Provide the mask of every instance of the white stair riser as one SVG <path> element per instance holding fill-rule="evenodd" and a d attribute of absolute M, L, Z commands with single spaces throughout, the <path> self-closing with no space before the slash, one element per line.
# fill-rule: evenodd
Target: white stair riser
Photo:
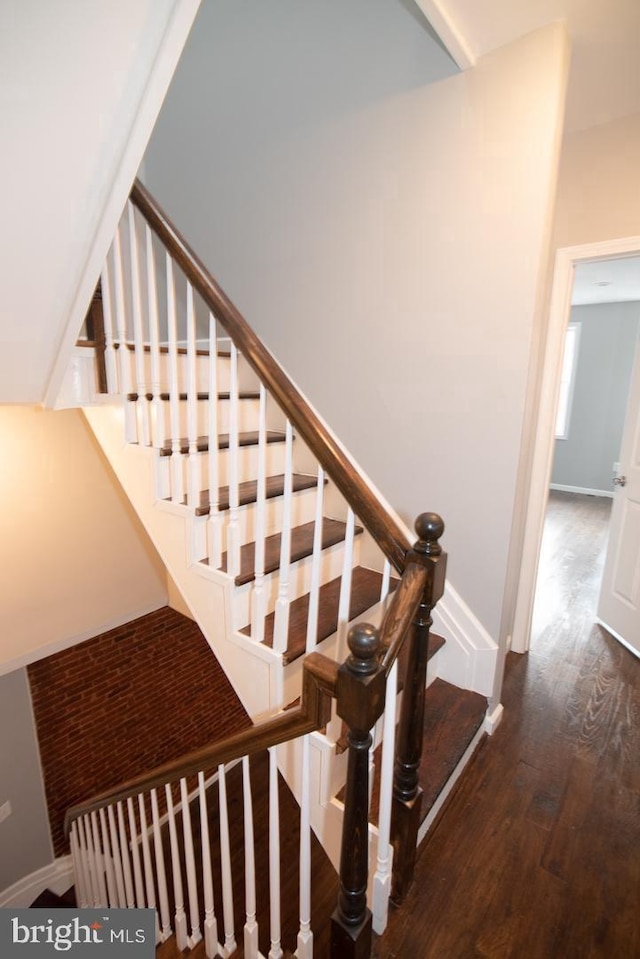
<path fill-rule="evenodd" d="M 146 351 L 144 355 L 144 383 L 139 385 L 136 378 L 136 368 L 135 351 L 128 350 L 130 392 L 142 392 L 137 386 L 144 385 L 146 392 L 150 391 L 152 380 L 151 355 Z M 230 388 L 230 376 L 231 362 L 229 358 L 218 356 L 216 370 L 216 386 L 218 392 L 228 392 Z M 210 372 L 209 373 L 210 360 L 209 356 L 196 356 L 196 389 L 200 392 L 208 392 Z M 256 391 L 258 387 L 258 379 L 242 358 L 238 359 L 238 389 Z M 170 381 L 170 364 L 168 354 L 162 353 L 159 358 L 160 392 L 168 392 Z M 178 386 L 180 392 L 187 392 L 189 382 L 188 377 L 188 357 L 181 352 L 178 356 Z M 118 374 L 120 377 L 120 359 L 117 350 L 116 359 L 118 366 Z"/>
<path fill-rule="evenodd" d="M 289 584 L 289 598 L 293 600 L 310 592 L 313 563 L 313 556 L 307 556 L 290 567 L 288 580 Z M 327 583 L 342 575 L 344 560 L 344 543 L 340 543 L 323 551 L 320 558 L 320 585 Z M 255 586 L 254 582 L 235 588 L 233 600 L 233 629 L 240 630 L 251 622 L 250 608 L 251 598 Z M 264 587 L 267 593 L 266 613 L 273 612 L 278 597 L 279 571 L 265 576 Z M 354 543 L 354 566 L 359 562 L 359 551 L 357 537 Z"/>
<path fill-rule="evenodd" d="M 239 482 L 255 480 L 258 472 L 258 445 L 239 447 L 238 452 L 238 478 Z M 267 475 L 278 475 L 284 473 L 285 447 L 284 442 L 267 443 L 266 454 L 266 465 Z M 218 487 L 225 487 L 229 485 L 230 450 L 218 450 Z M 200 490 L 210 489 L 209 472 L 209 452 L 196 453 L 199 460 L 200 482 Z M 174 469 L 168 463 L 175 455 L 179 456 L 185 485 L 183 488 L 187 489 L 188 454 L 174 454 L 166 457 L 159 457 L 167 461 L 167 466 L 160 464 L 161 471 Z"/>
<path fill-rule="evenodd" d="M 301 491 L 292 495 L 292 504 L 291 522 L 292 528 L 313 521 L 315 510 L 315 489 Z M 257 508 L 256 504 L 248 504 L 238 510 L 239 535 L 241 544 L 253 542 L 256 536 Z M 282 526 L 283 504 L 282 496 L 265 501 L 265 535 L 268 536 L 281 531 Z M 228 525 L 228 510 L 221 514 L 224 528 Z M 223 540 L 224 547 L 226 550 L 226 540 Z"/>

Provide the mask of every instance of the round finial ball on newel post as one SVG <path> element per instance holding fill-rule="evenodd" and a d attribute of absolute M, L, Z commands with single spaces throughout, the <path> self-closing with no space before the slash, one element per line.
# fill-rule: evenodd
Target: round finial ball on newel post
<path fill-rule="evenodd" d="M 419 538 L 414 548 L 420 552 L 430 555 L 438 555 L 443 551 L 438 541 L 443 534 L 445 528 L 443 520 L 439 514 L 432 512 L 426 512 L 419 515 L 415 521 L 414 528 Z"/>
<path fill-rule="evenodd" d="M 359 623 L 352 626 L 348 632 L 347 641 L 351 654 L 347 661 L 349 670 L 360 675 L 370 675 L 377 670 L 380 650 L 380 637 L 379 630 L 371 624 L 365 623 Z"/>

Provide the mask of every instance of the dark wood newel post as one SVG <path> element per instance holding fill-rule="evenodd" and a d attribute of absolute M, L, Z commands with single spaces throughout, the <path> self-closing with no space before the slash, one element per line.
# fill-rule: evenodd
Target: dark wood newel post
<path fill-rule="evenodd" d="M 415 530 L 419 538 L 407 555 L 406 562 L 423 565 L 428 572 L 424 593 L 406 640 L 407 646 L 406 672 L 396 746 L 391 831 L 391 840 L 394 852 L 391 898 L 397 904 L 403 900 L 411 884 L 413 877 L 422 798 L 419 777 L 423 738 L 425 693 L 430 629 L 432 624 L 431 611 L 443 594 L 446 570 L 446 555 L 438 542 L 444 531 L 444 524 L 440 516 L 434 513 L 423 513 L 416 519 Z"/>
<path fill-rule="evenodd" d="M 385 672 L 380 663 L 380 637 L 377 629 L 369 624 L 359 624 L 350 628 L 348 642 L 351 654 L 338 672 L 336 692 L 338 713 L 348 726 L 348 741 L 349 753 L 341 852 L 339 901 L 332 917 L 331 942 L 331 959 L 368 959 L 371 953 L 372 931 L 372 915 L 366 904 L 368 868 L 369 749 L 372 741 L 370 730 L 384 710 L 385 690 Z"/>

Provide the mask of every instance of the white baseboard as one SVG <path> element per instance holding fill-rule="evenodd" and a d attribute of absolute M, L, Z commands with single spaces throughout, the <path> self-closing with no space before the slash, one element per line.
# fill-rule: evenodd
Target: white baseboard
<path fill-rule="evenodd" d="M 73 866 L 71 856 L 69 855 L 57 859 L 52 863 L 23 878 L 0 893 L 0 908 L 26 908 L 47 888 L 58 895 L 62 894 L 74 884 Z"/>
<path fill-rule="evenodd" d="M 556 491 L 576 493 L 586 495 L 613 498 L 613 491 L 580 487 L 560 484 L 551 483 L 549 488 Z"/>
<path fill-rule="evenodd" d="M 636 657 L 640 658 L 640 650 L 632 645 L 629 641 L 624 638 L 608 624 L 597 616 L 595 621 L 600 625 Z"/>
<path fill-rule="evenodd" d="M 486 696 L 492 696 L 498 657 L 498 647 L 487 631 L 451 584 L 447 582 L 444 595 L 433 611 L 434 631 L 443 635 L 447 643 L 439 653 L 438 674 L 444 680 L 460 687 L 474 691 Z"/>
<path fill-rule="evenodd" d="M 503 704 L 499 703 L 492 710 L 488 710 L 483 723 L 483 728 L 489 735 L 493 735 L 493 734 L 500 724 L 502 720 L 504 712 Z"/>
<path fill-rule="evenodd" d="M 428 814 L 421 824 L 418 832 L 417 847 L 421 843 L 451 792 L 454 786 L 470 760 L 485 732 L 484 726 L 482 724 L 478 729 L 476 733 L 444 787 L 431 808 Z"/>

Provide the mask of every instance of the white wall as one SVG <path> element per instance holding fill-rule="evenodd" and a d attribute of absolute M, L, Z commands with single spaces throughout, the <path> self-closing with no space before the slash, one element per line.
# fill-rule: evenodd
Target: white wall
<path fill-rule="evenodd" d="M 613 464 L 619 457 L 640 316 L 640 302 L 622 302 L 618 303 L 578 306 L 572 308 L 571 321 L 579 325 L 579 345 L 572 404 L 566 439 L 556 439 L 552 479 L 553 484 L 612 493 Z"/>
<path fill-rule="evenodd" d="M 0 262 L 2 266 L 2 300 L 0 318 L 0 402 L 34 403 L 42 401 L 50 385 L 49 403 L 54 401 L 68 357 L 68 351 L 79 330 L 116 224 L 174 67 L 200 0 L 3 0 L 0 36 L 0 127 L 3 136 L 0 163 L 3 203 L 0 230 Z"/>
<path fill-rule="evenodd" d="M 37 739 L 26 670 L 22 669 L 0 677 L 0 806 L 9 801 L 12 811 L 11 815 L 0 824 L 0 891 L 53 861 L 53 855 Z"/>
<path fill-rule="evenodd" d="M 539 275 L 550 218 L 567 63 L 565 29 L 553 25 L 483 59 L 472 71 L 429 85 L 429 66 L 420 59 L 421 30 L 410 18 L 393 33 L 385 16 L 407 14 L 402 4 L 370 3 L 360 29 L 369 46 L 355 64 L 340 25 L 340 3 L 293 5 L 283 1 L 269 5 L 269 18 L 257 2 L 204 4 L 156 127 L 145 161 L 147 183 L 238 305 L 390 501 L 409 522 L 425 508 L 440 511 L 446 520 L 451 581 L 494 637 L 498 637 L 510 535 L 529 354 Z"/>
<path fill-rule="evenodd" d="M 559 177 L 554 232 L 554 247 L 563 247 L 639 235 L 640 231 L 640 112 L 620 119 L 567 136 L 563 145 Z"/>
<path fill-rule="evenodd" d="M 80 411 L 49 412 L 33 408 L 0 406 L 0 435 L 2 442 L 2 465 L 0 479 L 0 674 L 167 604 L 167 587 L 164 567 L 105 460 Z"/>

